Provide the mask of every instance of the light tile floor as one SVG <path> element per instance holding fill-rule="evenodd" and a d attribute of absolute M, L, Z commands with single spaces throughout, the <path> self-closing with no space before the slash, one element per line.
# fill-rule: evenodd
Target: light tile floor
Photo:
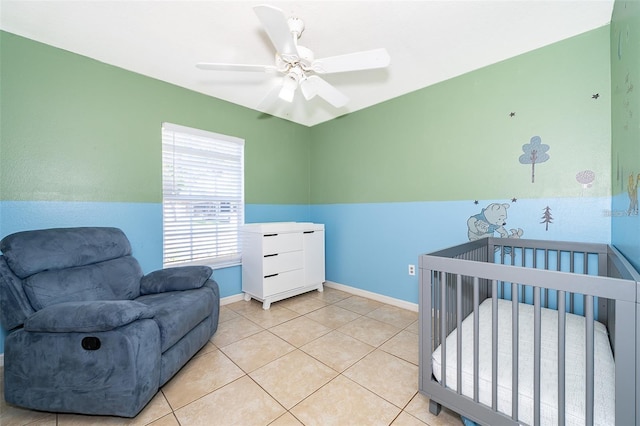
<path fill-rule="evenodd" d="M 461 425 L 460 416 L 444 408 L 437 418 L 428 412 L 428 399 L 418 393 L 418 336 L 417 313 L 326 287 L 324 292 L 314 291 L 273 304 L 266 312 L 258 301 L 242 301 L 222 306 L 218 331 L 202 350 L 171 379 L 135 419 L 112 417 L 46 413 L 26 410 L 6 404 L 0 388 L 0 422 L 3 426 L 26 425 L 151 425 L 155 426 L 226 425 L 324 425 Z"/>

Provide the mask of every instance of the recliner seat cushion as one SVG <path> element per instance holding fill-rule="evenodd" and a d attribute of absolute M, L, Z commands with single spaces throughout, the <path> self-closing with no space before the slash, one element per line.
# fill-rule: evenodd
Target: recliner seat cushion
<path fill-rule="evenodd" d="M 23 326 L 25 330 L 31 332 L 42 332 L 63 333 L 72 332 L 77 333 L 100 332 L 112 330 L 129 324 L 140 319 L 150 319 L 153 315 L 152 309 L 146 305 L 132 300 L 109 300 L 111 301 L 66 302 L 47 307 L 37 312 L 28 318 Z"/>
<path fill-rule="evenodd" d="M 210 289 L 199 289 L 146 295 L 138 297 L 135 301 L 143 303 L 150 307 L 154 313 L 153 320 L 157 323 L 160 330 L 161 342 L 161 351 L 163 352 L 172 346 L 203 320 L 212 314 L 217 300 Z"/>
<path fill-rule="evenodd" d="M 139 295 L 139 281 L 143 274 L 137 261 L 132 256 L 126 256 L 119 258 L 86 266 L 57 270 L 44 271 L 31 276 L 22 281 L 24 290 L 32 306 L 37 310 L 57 303 L 68 302 L 133 299 Z"/>

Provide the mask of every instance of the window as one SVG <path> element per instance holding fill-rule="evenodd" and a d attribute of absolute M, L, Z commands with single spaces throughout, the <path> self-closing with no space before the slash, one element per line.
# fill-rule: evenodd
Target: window
<path fill-rule="evenodd" d="M 163 201 L 163 263 L 165 267 L 187 264 L 203 264 L 213 266 L 227 266 L 239 264 L 241 259 L 240 228 L 244 223 L 244 140 L 237 138 L 168 123 L 164 123 L 162 129 Z"/>

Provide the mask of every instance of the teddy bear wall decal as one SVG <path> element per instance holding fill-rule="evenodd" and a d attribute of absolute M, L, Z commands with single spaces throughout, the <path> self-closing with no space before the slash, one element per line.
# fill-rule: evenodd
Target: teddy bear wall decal
<path fill-rule="evenodd" d="M 520 238 L 524 232 L 521 228 L 507 230 L 505 227 L 507 216 L 507 209 L 511 206 L 506 203 L 492 203 L 488 205 L 479 213 L 470 217 L 467 221 L 468 233 L 468 237 L 470 241 L 477 240 L 481 238 L 491 237 L 495 236 L 496 231 L 502 238 Z"/>

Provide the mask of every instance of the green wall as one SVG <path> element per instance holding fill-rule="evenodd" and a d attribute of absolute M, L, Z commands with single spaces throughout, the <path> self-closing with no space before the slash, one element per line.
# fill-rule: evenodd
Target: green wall
<path fill-rule="evenodd" d="M 403 96 L 335 120 L 314 127 L 311 151 L 311 200 L 313 204 L 481 199 L 610 196 L 610 160 L 609 27 L 606 26 Z M 531 183 L 531 166 L 518 163 L 523 147 L 534 136 L 540 136 L 543 144 L 549 145 L 549 161 L 536 165 L 535 185 Z M 587 191 L 576 180 L 576 173 L 591 169 L 597 177 Z"/>
<path fill-rule="evenodd" d="M 160 124 L 165 121 L 245 138 L 246 203 L 309 204 L 309 128 L 276 118 L 242 107 L 4 32 L 0 32 L 0 59 L 2 66 L 0 117 L 1 121 L 0 200 L 83 201 L 106 201 L 162 203 Z"/>

